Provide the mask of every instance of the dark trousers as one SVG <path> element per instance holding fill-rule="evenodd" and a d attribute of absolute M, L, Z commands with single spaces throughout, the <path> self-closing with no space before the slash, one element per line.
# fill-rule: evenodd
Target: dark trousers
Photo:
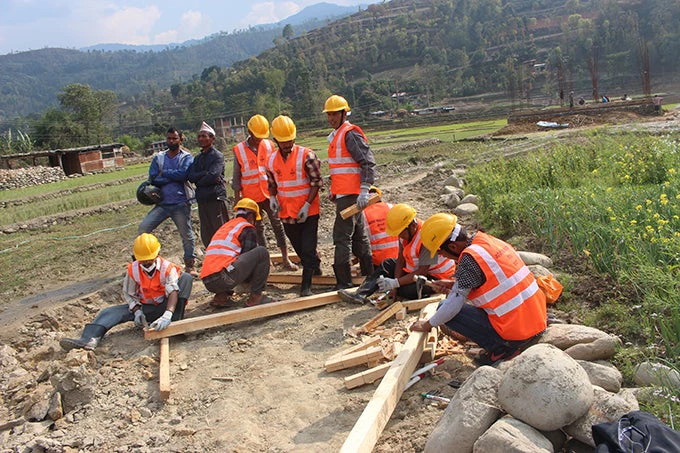
<path fill-rule="evenodd" d="M 233 295 L 233 288 L 240 283 L 245 282 L 249 283 L 251 288 L 251 293 L 260 294 L 264 291 L 269 274 L 270 266 L 270 261 L 269 254 L 266 248 L 261 245 L 251 250 L 238 256 L 236 260 L 227 268 L 215 274 L 212 274 L 202 279 L 207 290 L 215 294 L 225 293 L 229 295 Z"/>
<path fill-rule="evenodd" d="M 495 330 L 489 321 L 487 313 L 483 309 L 472 306 L 468 304 L 464 304 L 460 312 L 452 319 L 446 323 L 446 326 L 458 333 L 468 338 L 476 343 L 488 352 L 497 353 L 502 353 L 506 351 L 512 350 L 524 344 L 528 340 L 513 341 L 503 339 Z"/>
<path fill-rule="evenodd" d="M 201 239 L 205 247 L 208 247 L 212 237 L 219 228 L 230 219 L 226 201 L 224 200 L 217 200 L 213 201 L 197 201 L 199 215 Z"/>
<path fill-rule="evenodd" d="M 303 268 L 316 270 L 320 265 L 321 261 L 317 253 L 318 229 L 319 215 L 309 216 L 304 223 L 283 223 L 284 230 L 293 248 L 300 259 Z"/>
<path fill-rule="evenodd" d="M 333 228 L 333 240 L 335 248 L 334 253 L 334 266 L 344 266 L 349 265 L 352 254 L 358 258 L 360 263 L 372 263 L 370 243 L 369 237 L 365 229 L 361 213 L 357 214 L 346 219 L 342 219 L 340 212 L 350 206 L 356 203 L 357 195 L 347 195 L 336 200 L 336 215 Z"/>
<path fill-rule="evenodd" d="M 270 224 L 275 236 L 277 246 L 280 250 L 286 247 L 285 234 L 282 223 L 278 216 L 272 212 L 269 201 L 270 200 L 266 199 L 257 203 L 260 209 L 260 213 L 266 212 Z M 256 222 L 257 244 L 266 247 L 266 241 L 264 233 L 264 227 L 263 220 Z"/>

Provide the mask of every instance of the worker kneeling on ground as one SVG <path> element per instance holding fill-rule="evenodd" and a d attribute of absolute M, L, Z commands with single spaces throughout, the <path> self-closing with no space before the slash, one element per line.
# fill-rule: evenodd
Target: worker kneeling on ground
<path fill-rule="evenodd" d="M 235 286 L 243 282 L 249 283 L 251 288 L 251 294 L 244 304 L 248 307 L 270 302 L 269 298 L 263 294 L 270 268 L 269 252 L 266 248 L 257 244 L 256 222 L 261 220 L 258 203 L 249 198 L 241 198 L 234 208 L 236 216 L 219 228 L 212 238 L 206 250 L 200 277 L 207 290 L 215 294 L 209 305 L 217 308 L 226 307 L 233 303 L 231 298 Z"/>
<path fill-rule="evenodd" d="M 388 211 L 386 219 L 386 233 L 391 236 L 397 236 L 399 240 L 399 252 L 396 259 L 390 258 L 384 260 L 371 276 L 367 277 L 356 291 L 342 290 L 338 292 L 341 298 L 346 301 L 361 303 L 367 302 L 369 296 L 379 289 L 384 292 L 388 292 L 393 300 L 398 296 L 411 300 L 432 294 L 433 290 L 428 287 L 424 287 L 419 291 L 414 279 L 418 274 L 435 280 L 451 278 L 455 271 L 455 262 L 451 259 L 430 254 L 426 248 L 422 247 L 421 232 L 422 220 L 416 218 L 416 210 L 408 204 L 396 204 Z"/>
<path fill-rule="evenodd" d="M 79 339 L 63 338 L 60 342 L 60 346 L 67 351 L 75 348 L 94 349 L 108 330 L 121 323 L 133 321 L 137 327 L 147 327 L 147 323 L 151 322 L 149 328 L 159 331 L 166 329 L 172 322 L 183 319 L 186 304 L 191 293 L 193 280 L 189 273 L 181 271 L 179 266 L 159 256 L 161 245 L 153 234 L 143 233 L 135 239 L 133 249 L 135 260 L 128 265 L 128 269 L 123 281 L 123 296 L 127 304 L 108 307 L 99 312 L 91 324 L 86 325 Z"/>
<path fill-rule="evenodd" d="M 369 205 L 362 211 L 364 226 L 369 235 L 370 246 L 371 250 L 372 262 L 376 269 L 384 260 L 391 258 L 396 260 L 399 254 L 399 238 L 386 234 L 386 218 L 389 211 L 394 205 L 385 202 L 381 200 L 373 204 Z M 372 185 L 369 189 L 369 194 L 376 193 L 382 198 L 382 191 L 377 187 Z"/>
<path fill-rule="evenodd" d="M 455 215 L 438 213 L 426 220 L 422 228 L 423 243 L 433 256 L 438 255 L 458 260 L 454 280 L 435 282 L 436 290 L 449 294 L 429 320 L 419 320 L 410 327 L 412 331 L 429 332 L 432 327 L 445 326 L 479 344 L 487 353 L 479 360 L 484 364 L 512 358 L 540 337 L 547 327 L 547 313 L 544 293 L 540 290 L 533 275 L 510 244 L 480 231 L 469 236 L 462 230 Z"/>

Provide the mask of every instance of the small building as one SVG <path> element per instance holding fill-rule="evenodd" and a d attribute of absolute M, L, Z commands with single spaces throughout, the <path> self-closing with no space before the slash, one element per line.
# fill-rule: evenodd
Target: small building
<path fill-rule="evenodd" d="M 214 131 L 215 129 L 216 136 L 224 138 L 225 140 L 238 141 L 246 140 L 247 132 L 247 127 L 242 117 L 239 119 L 235 118 L 219 118 L 215 120 Z"/>
<path fill-rule="evenodd" d="M 37 165 L 36 160 L 47 158 L 50 167 L 61 167 L 67 176 L 77 173 L 82 174 L 107 169 L 120 168 L 124 167 L 124 162 L 122 150 L 123 144 L 117 143 L 113 143 L 74 148 L 43 151 L 39 151 L 27 153 L 4 155 L 0 156 L 3 162 L 3 167 L 11 169 L 13 160 L 22 160 L 26 161 L 30 160 L 33 166 Z"/>

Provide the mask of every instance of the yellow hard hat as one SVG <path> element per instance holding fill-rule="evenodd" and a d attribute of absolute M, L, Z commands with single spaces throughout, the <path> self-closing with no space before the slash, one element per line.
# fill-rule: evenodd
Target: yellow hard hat
<path fill-rule="evenodd" d="M 346 111 L 351 111 L 347 101 L 344 97 L 337 95 L 331 95 L 325 102 L 323 113 L 331 112 L 335 112 L 343 110 Z"/>
<path fill-rule="evenodd" d="M 416 216 L 416 212 L 414 208 L 407 204 L 400 203 L 393 206 L 388 212 L 386 219 L 386 233 L 390 236 L 399 236 L 403 230 L 407 228 Z"/>
<path fill-rule="evenodd" d="M 271 132 L 273 137 L 279 142 L 286 142 L 290 141 L 295 140 L 296 136 L 296 127 L 293 121 L 290 117 L 283 115 L 279 115 L 272 121 L 271 128 Z"/>
<path fill-rule="evenodd" d="M 241 198 L 234 207 L 234 211 L 238 211 L 238 209 L 244 209 L 249 210 L 255 212 L 256 216 L 256 220 L 261 220 L 259 205 L 253 200 L 249 198 Z"/>
<path fill-rule="evenodd" d="M 142 233 L 135 240 L 133 250 L 135 259 L 139 261 L 143 261 L 155 259 L 158 255 L 161 247 L 160 243 L 154 234 Z"/>
<path fill-rule="evenodd" d="M 372 184 L 369 188 L 369 193 L 377 193 L 381 198 L 382 196 L 382 191 L 377 186 L 373 185 Z"/>
<path fill-rule="evenodd" d="M 436 255 L 438 250 L 445 241 L 449 238 L 457 223 L 457 218 L 455 215 L 444 213 L 437 213 L 426 220 L 423 224 L 421 230 L 421 236 L 422 244 L 429 250 L 432 257 Z"/>
<path fill-rule="evenodd" d="M 257 138 L 261 139 L 265 139 L 269 137 L 269 123 L 267 119 L 262 115 L 256 114 L 249 119 L 247 126 L 251 133 Z"/>

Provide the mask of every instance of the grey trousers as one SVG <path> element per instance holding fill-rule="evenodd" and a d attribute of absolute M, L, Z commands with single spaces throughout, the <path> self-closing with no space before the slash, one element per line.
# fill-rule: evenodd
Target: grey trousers
<path fill-rule="evenodd" d="M 334 255 L 334 266 L 349 265 L 352 254 L 358 258 L 360 262 L 371 262 L 371 252 L 370 243 L 364 224 L 361 213 L 343 220 L 340 214 L 341 211 L 356 203 L 357 195 L 347 195 L 336 200 L 336 215 L 333 230 L 333 240 L 335 248 Z"/>
<path fill-rule="evenodd" d="M 251 250 L 238 256 L 236 260 L 226 269 L 222 269 L 220 272 L 206 276 L 202 281 L 208 291 L 218 294 L 221 293 L 233 294 L 234 287 L 240 283 L 245 282 L 249 283 L 253 294 L 260 294 L 264 291 L 269 273 L 270 267 L 270 260 L 268 251 L 264 246 L 259 246 Z"/>
<path fill-rule="evenodd" d="M 275 236 L 277 247 L 280 249 L 286 248 L 285 234 L 282 223 L 278 216 L 272 212 L 269 201 L 270 200 L 266 199 L 257 203 L 260 209 L 260 213 L 265 212 L 266 213 Z M 266 247 L 266 241 L 264 233 L 264 227 L 263 220 L 261 220 L 256 222 L 257 244 Z"/>
<path fill-rule="evenodd" d="M 226 200 L 216 200 L 214 201 L 201 201 L 197 202 L 199 215 L 201 240 L 207 249 L 212 237 L 219 228 L 230 219 Z"/>

